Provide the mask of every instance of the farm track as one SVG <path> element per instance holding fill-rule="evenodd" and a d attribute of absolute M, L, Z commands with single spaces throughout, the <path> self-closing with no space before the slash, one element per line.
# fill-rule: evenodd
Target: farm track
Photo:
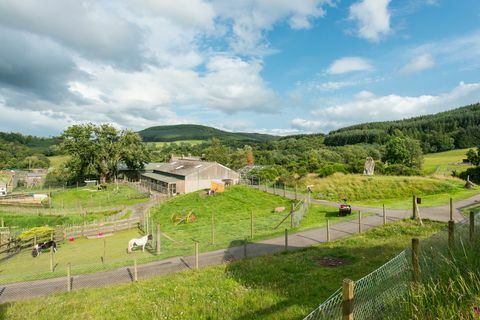
<path fill-rule="evenodd" d="M 0 303 L 23 300 L 55 293 L 65 292 L 67 288 L 67 277 L 49 279 L 14 283 L 0 286 Z M 72 276 L 71 284 L 72 290 L 97 287 L 106 287 L 116 284 L 133 282 L 133 265 L 104 272 Z M 145 279 L 155 276 L 188 270 L 195 268 L 195 256 L 185 256 L 166 259 L 138 266 L 138 280 Z M 199 257 L 199 267 L 207 267 L 237 260 L 244 258 L 244 246 L 233 246 L 229 248 L 201 253 Z M 290 251 L 302 249 L 320 243 L 326 242 L 326 228 L 322 227 L 290 234 L 288 238 L 288 250 Z M 247 257 L 255 257 L 277 253 L 285 251 L 285 237 L 281 236 L 270 239 L 247 244 Z M 358 233 L 358 221 L 346 221 L 330 225 L 330 239 L 335 240 Z M 362 219 L 362 232 L 383 224 L 382 209 L 358 206 L 353 206 L 353 209 L 372 214 Z M 444 222 L 449 220 L 449 206 L 444 206 L 421 208 L 421 218 L 435 220 Z M 464 219 L 459 210 L 480 201 L 480 194 L 468 199 L 462 200 L 454 203 L 454 220 L 459 221 Z M 387 210 L 387 223 L 411 217 L 411 210 Z M 338 203 L 316 200 L 312 199 L 312 203 L 336 207 Z M 285 192 L 286 198 L 295 199 L 295 194 L 290 192 Z M 138 207 L 143 213 L 150 207 Z M 273 189 L 266 191 L 273 193 Z"/>

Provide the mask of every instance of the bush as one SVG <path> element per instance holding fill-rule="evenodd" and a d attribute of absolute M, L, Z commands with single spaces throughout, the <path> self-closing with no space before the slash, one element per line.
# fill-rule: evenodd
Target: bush
<path fill-rule="evenodd" d="M 43 227 L 35 227 L 23 232 L 19 235 L 19 238 L 23 240 L 26 239 L 33 238 L 35 235 L 38 238 L 46 237 L 50 235 L 54 232 L 54 229 L 50 227 L 45 226 Z"/>
<path fill-rule="evenodd" d="M 422 175 L 422 171 L 418 169 L 408 167 L 404 165 L 400 164 L 393 164 L 385 167 L 383 171 L 385 175 L 389 175 L 408 176 L 415 176 Z"/>
<path fill-rule="evenodd" d="M 343 173 L 348 173 L 347 167 L 343 164 L 337 163 L 327 163 L 321 165 L 317 172 L 320 177 L 326 177 L 338 172 Z"/>
<path fill-rule="evenodd" d="M 474 168 L 470 168 L 463 172 L 459 174 L 459 177 L 464 180 L 467 180 L 468 176 L 470 180 L 471 181 L 477 184 L 480 184 L 480 167 L 476 167 Z"/>

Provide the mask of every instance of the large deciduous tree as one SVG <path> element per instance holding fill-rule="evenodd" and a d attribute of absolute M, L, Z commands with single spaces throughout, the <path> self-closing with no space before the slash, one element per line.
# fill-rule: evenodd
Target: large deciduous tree
<path fill-rule="evenodd" d="M 399 135 L 391 136 L 385 146 L 385 152 L 383 157 L 383 161 L 389 164 L 403 165 L 410 168 L 421 169 L 423 162 L 423 155 L 422 150 L 420 144 L 418 140 L 413 139 Z"/>
<path fill-rule="evenodd" d="M 141 169 L 146 162 L 149 161 L 149 156 L 145 146 L 138 134 L 128 130 L 124 130 L 120 131 L 108 124 L 96 125 L 90 123 L 88 124 L 74 125 L 66 129 L 61 136 L 61 148 L 64 153 L 70 155 L 70 159 L 66 166 L 71 176 L 79 181 L 87 177 L 98 177 L 102 183 L 112 179 L 117 175 L 118 162 L 123 162 L 131 169 Z"/>

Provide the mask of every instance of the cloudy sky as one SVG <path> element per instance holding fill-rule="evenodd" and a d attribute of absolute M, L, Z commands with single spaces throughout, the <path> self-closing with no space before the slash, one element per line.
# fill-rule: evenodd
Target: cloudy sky
<path fill-rule="evenodd" d="M 282 134 L 305 132 L 326 132 L 339 127 L 362 122 L 402 118 L 441 111 L 480 101 L 480 2 L 476 0 L 234 0 L 117 0 L 107 1 L 53 0 L 1 0 L 0 5 L 0 130 L 42 135 L 56 135 L 69 125 L 84 122 L 111 123 L 121 128 L 139 129 L 162 124 L 197 123 L 235 131 L 252 131 Z"/>

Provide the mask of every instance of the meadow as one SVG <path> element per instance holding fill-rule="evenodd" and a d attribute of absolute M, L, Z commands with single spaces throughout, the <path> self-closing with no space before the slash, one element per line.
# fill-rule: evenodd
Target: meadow
<path fill-rule="evenodd" d="M 95 289 L 85 289 L 69 293 L 52 295 L 44 298 L 5 304 L 0 307 L 0 315 L 9 319 L 45 319 L 68 318 L 95 319 L 257 319 L 298 319 L 305 316 L 340 287 L 342 280 L 347 277 L 356 280 L 376 269 L 409 245 L 412 237 L 427 237 L 441 230 L 443 224 L 426 221 L 423 227 L 412 221 L 403 221 L 370 230 L 363 234 L 297 251 L 256 258 L 251 258 L 231 263 L 199 270 L 161 276 L 135 283 Z M 333 267 L 323 266 L 320 262 L 323 257 L 334 257 L 347 261 L 344 265 Z"/>
<path fill-rule="evenodd" d="M 428 154 L 424 155 L 424 163 L 423 168 L 424 174 L 428 175 L 451 176 L 454 170 L 458 174 L 473 166 L 467 164 L 463 164 L 463 159 L 466 159 L 466 154 L 469 149 L 457 149 L 443 152 Z"/>

